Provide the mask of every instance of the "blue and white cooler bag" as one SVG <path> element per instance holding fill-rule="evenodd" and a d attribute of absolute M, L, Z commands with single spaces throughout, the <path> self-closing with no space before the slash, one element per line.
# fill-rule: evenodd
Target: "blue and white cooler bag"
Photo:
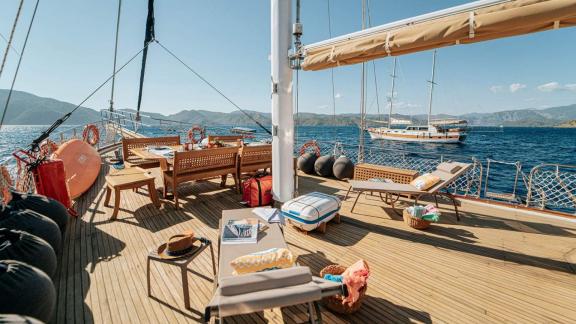
<path fill-rule="evenodd" d="M 341 204 L 340 199 L 334 196 L 318 192 L 313 192 L 298 197 L 288 201 L 283 204 L 281 210 L 282 215 L 290 222 L 301 229 L 307 231 L 311 231 L 321 226 L 322 224 L 331 220 L 338 214 Z"/>

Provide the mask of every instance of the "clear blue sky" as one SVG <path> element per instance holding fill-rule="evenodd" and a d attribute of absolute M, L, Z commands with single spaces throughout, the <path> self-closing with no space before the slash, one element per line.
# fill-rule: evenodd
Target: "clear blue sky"
<path fill-rule="evenodd" d="M 471 45 L 449 47 L 439 50 L 437 69 L 438 90 L 435 94 L 435 112 L 453 114 L 524 108 L 539 108 L 576 103 L 576 29 L 572 28 Z M 270 45 L 270 5 L 268 0 L 222 1 L 158 0 L 156 4 L 156 37 L 245 109 L 270 111 L 270 64 L 268 60 Z M 86 0 L 43 1 L 39 9 L 16 88 L 42 96 L 78 103 L 111 73 L 117 0 L 90 1 Z M 202 109 L 232 112 L 234 108 L 163 52 L 158 46 L 150 47 L 142 110 L 169 114 L 184 109 Z M 402 113 L 424 113 L 427 99 L 427 82 L 431 67 L 431 52 L 399 57 L 399 77 L 397 85 L 397 111 Z M 370 11 L 373 26 L 468 2 L 460 0 L 440 1 L 418 0 L 372 0 Z M 147 0 L 124 0 L 118 60 L 122 63 L 141 48 L 143 40 Z M 329 71 L 317 72 L 301 72 L 301 111 L 332 113 Z M 335 78 L 337 113 L 358 112 L 359 100 L 360 66 L 335 68 Z M 304 43 L 309 43 L 328 38 L 327 0 L 303 0 Z M 333 35 L 339 35 L 359 30 L 361 25 L 361 0 L 331 0 Z M 116 107 L 136 107 L 140 59 L 117 76 Z M 381 109 L 385 109 L 386 96 L 389 92 L 392 59 L 376 60 Z M 1 0 L 0 5 L 0 32 L 7 38 L 19 0 Z M 21 47 L 35 1 L 27 1 L 15 41 L 16 48 Z M 85 105 L 95 108 L 107 108 L 110 88 L 106 87 Z M 369 67 L 368 112 L 377 112 L 371 63 Z M 0 82 L 0 88 L 7 88 L 16 63 L 16 55 L 10 54 L 8 67 Z M 5 42 L 0 39 L 0 51 L 4 50 Z"/>

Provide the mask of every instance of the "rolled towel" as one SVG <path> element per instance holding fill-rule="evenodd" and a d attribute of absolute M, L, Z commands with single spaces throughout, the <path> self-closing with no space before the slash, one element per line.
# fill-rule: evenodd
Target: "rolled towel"
<path fill-rule="evenodd" d="M 461 166 L 451 162 L 442 162 L 437 166 L 437 170 L 443 171 L 451 174 L 455 174 L 457 172 L 462 168 Z"/>
<path fill-rule="evenodd" d="M 339 282 L 340 284 L 343 280 L 343 276 L 341 275 L 325 274 L 324 277 L 324 279 L 329 280 L 335 282 Z"/>

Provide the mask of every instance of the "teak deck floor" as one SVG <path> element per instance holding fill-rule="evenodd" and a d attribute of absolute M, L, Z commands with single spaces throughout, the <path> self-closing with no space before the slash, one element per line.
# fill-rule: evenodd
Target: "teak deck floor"
<path fill-rule="evenodd" d="M 350 213 L 352 198 L 343 203 L 341 224 L 329 224 L 326 234 L 313 233 L 305 235 L 290 227 L 286 231 L 286 238 L 292 251 L 299 255 L 299 262 L 310 267 L 316 275 L 323 266 L 334 263 L 349 265 L 359 259 L 367 259 L 372 271 L 367 296 L 361 311 L 351 316 L 336 315 L 323 308 L 323 318 L 326 323 L 393 323 L 423 322 L 476 323 L 499 322 L 576 322 L 576 278 L 574 274 L 576 259 L 576 223 L 524 214 L 517 211 L 467 205 L 462 206 L 463 221 L 456 223 L 452 210 L 443 207 L 442 221 L 423 232 L 406 227 L 401 218 L 375 196 L 361 197 L 354 214 Z M 215 181 L 192 183 L 181 187 L 182 208 L 176 211 L 168 200 L 159 211 L 152 205 L 143 188 L 139 194 L 128 190 L 122 193 L 121 209 L 117 221 L 108 221 L 113 209 L 104 207 L 103 177 L 109 168 L 104 164 L 102 173 L 95 186 L 75 204 L 80 217 L 70 222 L 60 259 L 60 270 L 57 282 L 58 299 L 55 323 L 184 323 L 201 321 L 204 308 L 212 294 L 213 286 L 209 253 L 203 253 L 191 266 L 189 275 L 192 310 L 185 310 L 183 303 L 179 269 L 164 264 L 152 263 L 152 299 L 146 296 L 146 258 L 148 251 L 175 234 L 189 229 L 216 242 L 218 221 L 223 209 L 241 208 L 240 197 L 231 187 L 221 189 Z M 225 322 L 247 323 L 270 322 L 305 322 L 305 307 L 297 306 L 250 315 L 227 318 Z M 300 192 L 320 191 L 343 196 L 347 188 L 344 182 L 307 176 L 300 178 Z"/>

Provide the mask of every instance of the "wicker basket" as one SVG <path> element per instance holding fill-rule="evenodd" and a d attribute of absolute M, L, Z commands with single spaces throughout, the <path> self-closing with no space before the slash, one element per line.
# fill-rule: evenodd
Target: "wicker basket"
<path fill-rule="evenodd" d="M 431 222 L 417 218 L 413 217 L 412 216 L 407 210 L 408 209 L 404 209 L 403 214 L 403 218 L 405 223 L 409 226 L 416 229 L 425 229 L 429 227 L 431 223 Z"/>
<path fill-rule="evenodd" d="M 367 285 L 365 285 L 360 291 L 359 297 L 357 301 L 350 305 L 348 303 L 344 304 L 343 303 L 344 296 L 340 295 L 332 296 L 324 298 L 322 300 L 323 305 L 329 309 L 337 313 L 344 314 L 351 314 L 359 310 L 361 306 L 367 290 Z M 320 272 L 320 277 L 323 278 L 325 274 L 340 275 L 347 269 L 341 265 L 334 264 L 324 267 Z"/>

